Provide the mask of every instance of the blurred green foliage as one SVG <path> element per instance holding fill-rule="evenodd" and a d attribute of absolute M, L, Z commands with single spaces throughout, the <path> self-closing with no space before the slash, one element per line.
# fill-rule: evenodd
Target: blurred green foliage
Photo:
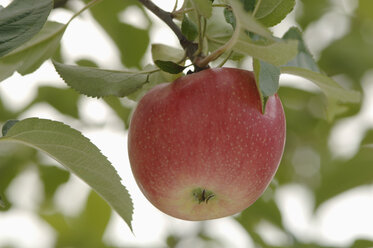
<path fill-rule="evenodd" d="M 361 104 L 349 105 L 348 111 L 338 116 L 331 122 L 326 120 L 325 97 L 319 93 L 306 91 L 290 87 L 281 87 L 279 93 L 284 105 L 287 121 L 287 138 L 285 152 L 275 179 L 276 184 L 272 184 L 264 195 L 250 207 L 234 218 L 253 240 L 255 247 L 269 248 L 292 247 L 296 248 L 326 247 L 320 244 L 304 242 L 296 238 L 284 225 L 281 211 L 274 197 L 277 190 L 283 186 L 294 183 L 303 185 L 312 193 L 315 200 L 313 210 L 332 198 L 358 186 L 373 184 L 373 157 L 371 148 L 360 145 L 357 153 L 347 160 L 334 158 L 328 143 L 331 133 L 337 122 L 346 118 L 353 118 L 360 112 Z M 43 186 L 44 197 L 36 213 L 56 231 L 56 247 L 111 247 L 101 239 L 111 216 L 111 208 L 95 193 L 91 192 L 79 216 L 72 217 L 56 211 L 53 199 L 55 192 L 69 180 L 69 173 L 62 169 L 43 163 L 35 150 L 27 149 L 12 149 L 8 147 L 0 152 L 0 196 L 6 205 L 5 209 L 0 207 L 0 211 L 8 211 L 12 206 L 7 190 L 12 181 L 23 171 L 30 166 L 36 166 Z M 353 82 L 356 89 L 362 89 L 361 80 L 366 72 L 373 69 L 373 0 L 356 0 L 357 6 L 351 15 L 345 14 L 351 24 L 346 34 L 326 46 L 322 51 L 318 64 L 328 75 L 341 75 L 349 77 Z M 99 25 L 107 32 L 120 52 L 122 64 L 127 67 L 142 67 L 144 54 L 149 45 L 150 24 L 149 17 L 137 1 L 108 0 L 92 8 L 91 13 Z M 48 104 L 62 114 L 79 120 L 79 100 L 82 96 L 71 89 L 40 86 L 33 100 L 19 112 L 13 112 L 0 98 L 0 125 L 10 119 L 16 119 L 35 104 L 44 103 Z M 330 11 L 340 11 L 342 2 L 327 0 L 298 0 L 296 4 L 303 7 L 297 8 L 296 20 L 303 32 Z M 193 239 L 204 247 L 223 247 L 218 237 L 209 237 L 202 223 L 199 231 L 194 234 L 176 235 L 171 232 L 164 244 L 169 247 L 182 247 L 185 240 Z M 288 237 L 289 244 L 275 246 L 267 244 L 258 231 L 258 226 L 263 220 L 279 230 Z M 121 22 L 118 15 L 129 7 L 139 8 L 149 22 L 147 29 L 142 29 Z M 103 100 L 119 118 L 127 129 L 131 108 L 117 98 L 108 97 Z M 373 241 L 365 240 L 357 240 L 352 244 L 346 244 L 346 247 L 364 248 L 373 246 Z M 373 144 L 373 131 L 369 130 L 365 135 L 363 143 Z M 81 61 L 77 64 L 86 64 L 95 65 L 92 61 Z"/>
<path fill-rule="evenodd" d="M 311 1 L 305 0 L 301 0 L 296 3 L 301 4 L 302 11 L 297 12 L 297 22 L 302 28 L 304 31 L 308 26 L 310 24 L 318 20 L 331 9 L 332 2 L 328 0 L 317 0 Z"/>
<path fill-rule="evenodd" d="M 373 67 L 373 48 L 372 50 L 373 42 L 373 2 L 369 0 L 358 0 L 359 4 L 355 11 L 353 16 L 350 17 L 350 27 L 348 33 L 339 39 L 335 41 L 322 51 L 321 57 L 319 64 L 323 70 L 325 70 L 329 75 L 344 74 L 350 77 L 355 84 L 355 88 L 360 88 L 360 81 L 365 72 L 369 70 Z"/>
<path fill-rule="evenodd" d="M 98 247 L 103 248 L 110 247 L 103 243 L 102 238 L 111 215 L 111 207 L 100 197 L 94 192 L 92 190 L 88 197 L 85 207 L 79 215 L 75 217 L 67 217 L 60 213 L 56 213 L 50 214 L 40 213 L 41 217 L 55 229 L 57 233 L 57 238 L 56 247 L 72 247 L 91 248 Z"/>
<path fill-rule="evenodd" d="M 123 1 L 121 0 L 113 0 L 109 1 L 104 1 L 98 5 L 90 9 L 93 16 L 97 22 L 107 33 L 115 43 L 121 54 L 121 60 L 124 65 L 129 68 L 134 67 L 140 68 L 141 64 L 141 60 L 144 55 L 149 44 L 149 31 L 151 24 L 151 22 L 149 18 L 138 1 L 132 0 Z M 147 18 L 148 23 L 148 27 L 145 29 L 138 28 L 126 23 L 123 23 L 120 18 L 120 14 L 129 7 L 138 8 L 142 11 L 145 18 Z M 85 0 L 86 4 L 91 1 Z"/>

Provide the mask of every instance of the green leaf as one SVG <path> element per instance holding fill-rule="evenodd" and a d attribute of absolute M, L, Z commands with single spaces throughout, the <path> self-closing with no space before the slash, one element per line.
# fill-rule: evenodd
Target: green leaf
<path fill-rule="evenodd" d="M 359 3 L 357 10 L 356 8 L 356 13 L 358 14 L 360 18 L 363 18 L 369 20 L 373 20 L 373 15 L 372 11 L 373 9 L 373 5 L 372 1 L 368 0 L 360 0 L 358 1 Z"/>
<path fill-rule="evenodd" d="M 255 7 L 257 10 L 255 16 L 255 17 L 259 19 L 264 17 L 272 13 L 278 6 L 282 4 L 283 0 L 262 0 L 260 1 L 256 1 L 256 5 Z"/>
<path fill-rule="evenodd" d="M 48 155 L 53 158 L 84 181 L 90 186 L 114 208 L 132 230 L 131 224 L 133 208 L 132 201 L 126 189 L 121 183 L 121 179 L 111 164 L 95 145 L 94 145 L 78 131 L 62 123 L 49 120 L 34 118 L 28 118 L 17 123 L 8 131 L 6 136 L 0 138 L 0 142 L 21 144 L 32 147 L 44 152 Z"/>
<path fill-rule="evenodd" d="M 261 221 L 266 220 L 278 227 L 283 229 L 281 213 L 275 201 L 272 199 L 268 201 L 263 200 L 263 198 L 259 198 L 255 203 L 246 209 L 239 215 L 234 219 L 241 224 L 244 229 L 249 232 L 253 230 L 255 226 L 261 222 Z"/>
<path fill-rule="evenodd" d="M 174 62 L 180 62 L 183 58 L 185 53 L 184 50 L 170 46 L 162 44 L 159 44 L 155 43 L 157 44 L 152 44 L 151 49 L 151 50 L 153 61 L 158 60 L 166 60 Z"/>
<path fill-rule="evenodd" d="M 259 90 L 259 94 L 261 99 L 262 105 L 262 111 L 264 114 L 266 104 L 268 97 L 274 95 L 277 91 L 279 87 L 280 69 L 277 67 L 271 64 L 255 59 L 253 61 L 253 65 L 254 71 L 257 87 Z"/>
<path fill-rule="evenodd" d="M 332 43 L 322 51 L 319 63 L 320 68 L 329 75 L 344 74 L 348 76 L 354 80 L 356 84 L 356 87 L 361 87 L 361 80 L 365 73 L 373 68 L 373 51 L 371 42 L 373 35 L 373 21 L 365 21 L 358 19 L 352 19 L 351 22 L 350 31 L 344 36 Z M 373 12 L 373 7 L 371 11 Z"/>
<path fill-rule="evenodd" d="M 240 0 L 243 4 L 245 11 L 252 12 L 253 12 L 255 8 L 256 0 Z"/>
<path fill-rule="evenodd" d="M 323 91 L 326 96 L 340 101 L 346 103 L 350 102 L 355 103 L 360 102 L 360 93 L 352 90 L 348 90 L 343 88 L 336 82 L 332 79 L 322 74 L 315 72 L 302 68 L 295 67 L 291 67 L 285 66 L 287 67 L 281 67 L 281 72 L 298 76 L 302 77 L 311 81 L 317 85 Z"/>
<path fill-rule="evenodd" d="M 281 22 L 293 9 L 295 5 L 295 0 L 262 0 L 258 9 L 255 16 L 258 20 L 259 21 L 266 26 L 269 27 L 273 26 Z"/>
<path fill-rule="evenodd" d="M 39 166 L 38 167 L 39 175 L 44 184 L 44 189 L 45 197 L 48 199 L 52 199 L 58 187 L 62 184 L 67 182 L 70 176 L 70 175 L 67 171 L 51 165 L 41 165 Z"/>
<path fill-rule="evenodd" d="M 292 27 L 284 34 L 283 39 L 288 40 L 297 40 L 298 42 L 298 53 L 295 58 L 287 63 L 286 66 L 300 67 L 303 68 L 308 69 L 315 72 L 320 72 L 320 71 L 311 53 L 310 53 L 303 40 L 301 31 L 297 28 L 296 27 Z"/>
<path fill-rule="evenodd" d="M 0 198 L 0 207 L 5 208 L 6 206 L 5 202 L 2 200 L 1 195 Z"/>
<path fill-rule="evenodd" d="M 60 240 L 62 239 L 64 240 L 68 239 L 70 230 L 70 227 L 68 223 L 67 223 L 71 218 L 65 216 L 60 213 L 55 213 L 51 214 L 41 214 L 41 216 L 45 222 L 49 224 L 50 226 L 54 228 L 58 235 L 56 242 L 57 244 L 61 242 Z"/>
<path fill-rule="evenodd" d="M 36 34 L 40 31 L 46 21 L 49 14 L 53 6 L 53 0 L 14 0 L 4 9 L 0 9 L 0 57 L 1 57 L 28 41 Z"/>
<path fill-rule="evenodd" d="M 207 44 L 203 46 L 209 50 L 205 53 L 211 52 L 211 53 L 215 51 L 230 40 L 233 34 L 233 30 L 232 25 L 227 22 L 224 13 L 221 8 L 214 8 L 212 16 L 207 23 L 206 33 L 205 35 L 207 42 Z M 230 56 L 230 59 L 235 60 L 241 60 L 245 56 L 241 53 L 237 53 L 235 50 Z M 230 54 L 231 50 L 224 53 L 221 57 L 222 58 L 226 57 Z M 230 10 L 229 10 L 230 14 L 235 14 Z"/>
<path fill-rule="evenodd" d="M 8 108 L 3 102 L 4 99 L 1 99 L 0 97 L 0 122 L 4 122 L 10 119 L 13 119 L 17 117 L 17 114 L 12 112 L 12 111 L 8 109 Z"/>
<path fill-rule="evenodd" d="M 126 129 L 130 128 L 129 127 L 130 119 L 130 114 L 132 113 L 132 109 L 130 106 L 126 106 L 123 104 L 122 103 L 118 97 L 110 96 L 103 98 L 103 99 L 107 105 L 111 108 L 122 121 Z"/>
<path fill-rule="evenodd" d="M 195 40 L 198 35 L 198 29 L 195 23 L 190 20 L 187 16 L 188 15 L 184 15 L 181 26 L 181 30 L 182 32 L 188 40 L 193 41 Z"/>
<path fill-rule="evenodd" d="M 329 0 L 315 0 L 311 1 L 307 0 L 302 0 L 299 2 L 302 6 L 301 11 L 300 13 L 296 13 L 296 16 L 297 24 L 298 22 L 304 31 L 308 26 L 310 24 L 315 21 L 319 20 L 323 15 L 329 11 L 332 4 Z"/>
<path fill-rule="evenodd" d="M 280 185 L 284 185 L 294 183 L 298 183 L 310 188 L 315 188 L 323 174 L 319 172 L 319 168 L 329 168 L 331 158 L 329 140 L 331 128 L 333 123 L 325 121 L 325 109 L 324 102 L 326 98 L 322 92 L 313 92 L 295 88 L 292 86 L 280 86 L 278 94 L 281 98 L 286 116 L 287 129 L 286 146 L 280 165 L 275 177 L 278 181 Z"/>
<path fill-rule="evenodd" d="M 343 105 L 339 104 L 337 100 L 333 98 L 328 98 L 326 102 L 324 101 L 323 100 L 325 112 L 325 116 L 328 121 L 332 121 L 336 118 L 335 117 L 340 115 L 344 113 L 348 110 L 348 107 Z"/>
<path fill-rule="evenodd" d="M 169 73 L 173 74 L 177 74 L 183 71 L 186 67 L 182 66 L 171 61 L 167 61 L 157 60 L 153 62 L 162 70 Z"/>
<path fill-rule="evenodd" d="M 236 25 L 236 20 L 232 10 L 228 9 L 229 8 L 224 8 L 224 15 L 226 22 L 232 25 L 233 29 L 235 29 Z"/>
<path fill-rule="evenodd" d="M 139 2 L 134 0 L 128 0 L 124 1 L 118 0 L 103 1 L 89 9 L 95 19 L 98 23 L 114 42 L 120 52 L 121 60 L 124 65 L 129 68 L 134 67 L 140 68 L 142 59 L 146 52 L 150 41 L 149 33 L 151 25 L 151 21 Z M 120 19 L 121 14 L 129 7 L 134 8 L 139 8 L 149 24 L 145 29 L 138 28 L 123 22 Z M 89 0 L 84 0 L 85 4 L 91 1 Z"/>
<path fill-rule="evenodd" d="M 254 59 L 254 67 L 256 78 L 257 83 L 259 86 L 259 88 L 264 97 L 268 97 L 273 95 L 277 92 L 279 85 L 280 69 L 277 67 L 271 64 L 258 60 Z"/>
<path fill-rule="evenodd" d="M 362 146 L 357 154 L 351 159 L 345 162 L 343 161 L 336 161 L 332 164 L 328 164 L 328 169 L 324 171 L 322 175 L 320 185 L 315 189 L 316 207 L 317 207 L 327 200 L 353 188 L 363 185 L 373 184 L 373 168 L 372 164 L 373 158 L 372 153 L 372 149 L 367 147 Z"/>
<path fill-rule="evenodd" d="M 88 197 L 86 207 L 80 218 L 79 224 L 84 226 L 91 235 L 95 235 L 97 239 L 102 240 L 105 231 L 110 219 L 111 214 L 111 210 L 109 205 L 98 195 L 92 190 Z M 96 213 L 100 213 L 99 215 Z"/>
<path fill-rule="evenodd" d="M 53 61 L 56 70 L 67 84 L 82 94 L 93 97 L 116 96 L 122 97 L 131 94 L 147 82 L 148 73 L 144 72 L 118 71 L 98 69 L 98 68 L 78 66 L 66 65 Z"/>
<path fill-rule="evenodd" d="M 74 118 L 79 118 L 78 102 L 80 97 L 78 93 L 70 88 L 59 88 L 47 86 L 40 86 L 38 90 L 36 98 L 27 106 L 22 110 L 24 112 L 35 104 L 42 102 L 46 102 L 61 113 L 70 116 Z"/>
<path fill-rule="evenodd" d="M 211 17 L 212 13 L 212 2 L 208 0 L 192 0 L 197 11 L 200 15 L 208 19 L 209 18 Z"/>
<path fill-rule="evenodd" d="M 228 41 L 231 37 L 233 33 L 232 24 L 227 23 L 227 22 L 224 15 L 224 11 L 223 10 L 222 12 L 220 8 L 214 8 L 213 10 L 213 14 L 212 16 L 207 23 L 206 32 L 206 36 L 208 40 L 213 39 L 218 39 L 222 40 L 222 44 Z M 233 15 L 234 18 L 234 14 L 231 9 L 230 11 Z"/>
<path fill-rule="evenodd" d="M 264 44 L 257 42 L 256 44 L 252 41 L 248 40 L 248 37 L 242 37 L 236 42 L 233 48 L 235 52 L 248 55 L 271 64 L 278 66 L 285 64 L 296 56 L 298 43 L 294 40 L 273 42 L 264 43 Z"/>
<path fill-rule="evenodd" d="M 167 247 L 172 248 L 176 248 L 179 243 L 181 240 L 180 236 L 169 233 L 166 239 L 166 241 Z"/>
<path fill-rule="evenodd" d="M 181 60 L 183 60 L 185 54 L 184 50 L 170 46 L 161 44 L 152 44 L 151 49 L 151 50 L 153 61 L 159 60 L 166 61 L 170 61 L 184 65 L 185 62 Z M 179 72 L 179 74 L 172 74 L 162 71 L 162 73 L 165 79 L 165 81 L 170 82 L 174 81 L 177 78 L 181 76 Z"/>
<path fill-rule="evenodd" d="M 371 240 L 357 239 L 359 240 L 355 240 L 351 247 L 356 248 L 368 248 L 373 247 L 373 241 Z"/>
<path fill-rule="evenodd" d="M 25 75 L 30 73 L 36 70 L 45 60 L 50 58 L 54 53 L 57 49 L 64 32 L 67 26 L 60 23 L 54 22 L 47 22 L 40 32 L 36 35 L 30 40 L 21 46 L 6 55 L 0 59 L 0 81 L 12 75 L 17 70 L 21 75 Z"/>
<path fill-rule="evenodd" d="M 31 161 L 38 161 L 38 155 L 36 151 L 27 147 L 20 147 L 20 149 L 12 149 L 17 147 L 17 145 L 6 144 L 0 142 L 0 194 L 7 192 L 7 188 L 18 175 L 23 172 L 25 168 L 29 167 Z M 4 210 L 6 210 L 10 208 L 12 204 L 7 200 L 11 200 L 3 196 L 3 199 L 7 206 Z"/>
<path fill-rule="evenodd" d="M 105 244 L 103 239 L 103 235 L 106 229 L 110 219 L 111 211 L 110 207 L 93 191 L 91 191 L 88 196 L 85 207 L 78 215 L 73 217 L 65 216 L 58 212 L 57 213 L 49 214 L 42 213 L 40 214 L 43 219 L 56 230 L 56 236 L 55 247 L 80 247 L 85 248 L 92 247 L 107 248 L 112 247 Z"/>
<path fill-rule="evenodd" d="M 239 22 L 242 29 L 255 33 L 261 36 L 269 39 L 273 39 L 273 37 L 270 31 L 260 23 L 249 13 L 245 12 L 244 8 L 239 0 L 228 0 L 231 6 L 236 19 L 236 22 Z"/>
<path fill-rule="evenodd" d="M 93 67 L 97 68 L 99 67 L 96 62 L 95 62 L 91 60 L 86 58 L 81 58 L 83 59 L 77 59 L 79 60 L 75 61 L 76 64 L 80 66 Z M 59 61 L 58 59 L 57 61 Z"/>
<path fill-rule="evenodd" d="M 133 93 L 127 96 L 128 99 L 138 102 L 147 92 L 157 85 L 160 84 L 164 83 L 169 82 L 165 75 L 166 74 L 175 76 L 175 74 L 170 74 L 165 72 L 158 69 L 158 71 L 156 71 L 150 74 L 148 79 L 148 83 L 144 84 L 142 87 Z M 154 70 L 159 68 L 152 64 L 145 67 L 145 69 L 150 70 Z"/>
<path fill-rule="evenodd" d="M 3 125 L 2 130 L 2 135 L 5 136 L 11 127 L 19 121 L 20 120 L 9 120 Z"/>

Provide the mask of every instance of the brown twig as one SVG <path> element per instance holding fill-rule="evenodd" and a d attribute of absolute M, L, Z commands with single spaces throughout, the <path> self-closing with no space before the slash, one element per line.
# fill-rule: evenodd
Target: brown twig
<path fill-rule="evenodd" d="M 140 2 L 149 10 L 162 20 L 162 21 L 168 25 L 175 34 L 179 40 L 180 43 L 182 47 L 186 52 L 186 54 L 195 66 L 196 71 L 202 70 L 205 69 L 198 66 L 198 61 L 201 59 L 199 54 L 197 57 L 195 53 L 198 49 L 198 44 L 191 41 L 186 38 L 183 34 L 180 29 L 173 21 L 173 17 L 172 13 L 163 10 L 156 5 L 150 0 L 137 0 Z"/>

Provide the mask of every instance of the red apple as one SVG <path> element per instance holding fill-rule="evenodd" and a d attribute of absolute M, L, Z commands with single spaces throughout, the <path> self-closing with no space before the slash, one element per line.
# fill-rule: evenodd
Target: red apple
<path fill-rule="evenodd" d="M 182 77 L 169 84 L 161 84 L 153 88 L 140 100 L 131 120 L 128 138 L 129 157 L 133 174 L 142 192 L 153 205 L 168 215 L 187 220 L 207 220 L 231 215 L 240 212 L 256 201 L 270 183 L 277 169 L 283 153 L 285 138 L 285 117 L 281 102 L 277 95 L 269 97 L 264 115 L 261 111 L 261 103 L 253 73 L 249 71 L 230 68 L 220 68 L 206 70 Z"/>

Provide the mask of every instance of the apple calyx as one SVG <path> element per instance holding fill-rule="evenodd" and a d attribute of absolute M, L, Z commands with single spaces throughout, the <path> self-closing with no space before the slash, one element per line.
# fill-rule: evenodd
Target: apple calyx
<path fill-rule="evenodd" d="M 194 190 L 193 189 L 193 194 L 194 198 L 198 201 L 199 204 L 203 202 L 207 204 L 209 200 L 215 197 L 215 194 L 211 191 L 204 189 L 198 188 Z"/>

